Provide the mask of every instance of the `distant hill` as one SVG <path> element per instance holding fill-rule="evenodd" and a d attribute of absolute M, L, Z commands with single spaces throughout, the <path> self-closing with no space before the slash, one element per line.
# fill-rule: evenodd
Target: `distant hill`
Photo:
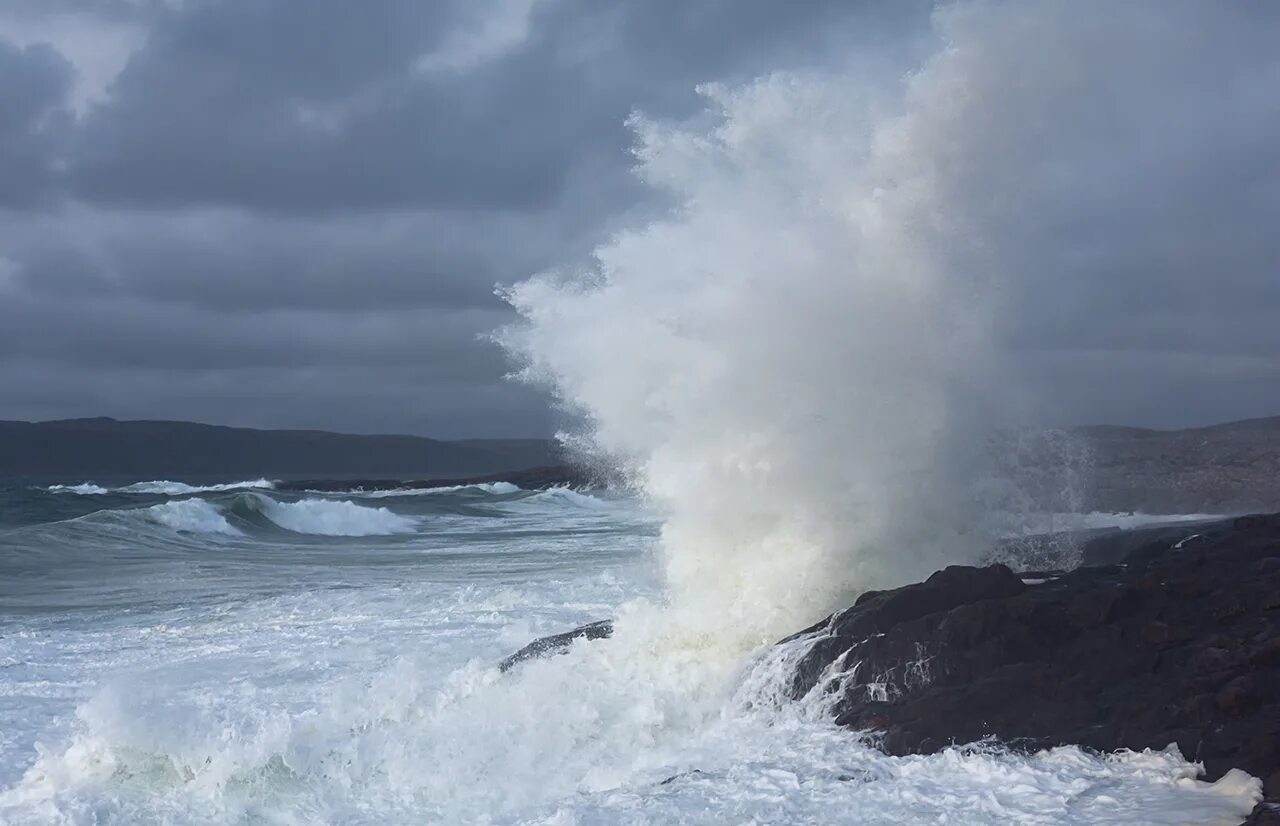
<path fill-rule="evenodd" d="M 555 464 L 560 460 L 555 443 L 549 440 L 515 439 L 444 441 L 415 436 L 389 435 L 353 435 L 311 430 L 264 430 L 172 421 L 118 421 L 107 417 L 38 422 L 0 421 L 0 477 L 55 477 L 63 479 L 106 477 L 168 478 L 181 477 L 287 478 L 308 477 L 439 477 L 495 473 Z"/>
<path fill-rule="evenodd" d="M 1086 427 L 1075 430 L 1092 457 L 1087 506 L 1097 510 L 1145 511 L 1154 513 L 1195 512 L 1233 513 L 1280 510 L 1280 416 L 1239 421 L 1203 427 L 1166 431 L 1124 427 Z"/>
<path fill-rule="evenodd" d="M 361 479 L 376 480 L 490 477 L 534 469 L 538 478 L 564 461 L 554 442 L 540 439 L 436 440 L 416 436 L 343 434 L 310 430 L 263 430 L 166 421 L 122 421 L 100 418 L 36 422 L 0 422 L 0 479 L 33 478 L 58 481 L 216 478 L 226 480 L 264 477 L 285 480 Z M 1075 428 L 1067 433 L 1073 452 L 1087 456 L 1080 479 L 1083 497 L 1072 504 L 1087 510 L 1163 513 L 1235 513 L 1280 510 L 1280 420 L 1280 416 L 1170 431 L 1130 427 L 1094 426 Z M 1052 487 L 1028 492 L 1048 509 L 1055 510 L 1055 492 Z M 1028 457 L 1031 466 L 1052 466 L 1056 452 L 1043 462 Z M 555 467 L 555 478 L 571 471 Z"/>

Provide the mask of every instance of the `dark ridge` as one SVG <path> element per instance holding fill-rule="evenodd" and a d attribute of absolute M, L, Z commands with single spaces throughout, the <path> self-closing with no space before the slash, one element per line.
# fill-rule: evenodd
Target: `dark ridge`
<path fill-rule="evenodd" d="M 506 439 L 453 442 L 403 435 L 351 435 L 312 430 L 264 430 L 172 421 L 116 421 L 108 417 L 40 422 L 0 422 L 0 478 L 51 478 L 55 479 L 116 478 L 240 479 L 253 477 L 290 478 L 306 477 L 435 478 L 491 474 L 562 462 L 557 444 L 549 440 Z"/>
<path fill-rule="evenodd" d="M 1100 751 L 1159 749 L 1175 742 L 1185 757 L 1203 763 L 1210 781 L 1236 767 L 1263 779 L 1267 799 L 1280 800 L 1280 515 L 1240 517 L 1208 525 L 1136 532 L 1123 543 L 1111 534 L 1098 539 L 1108 546 L 1098 554 L 1116 563 L 1045 574 L 1047 581 L 1029 584 L 1003 565 L 946 568 L 922 583 L 863 595 L 855 604 L 783 643 L 811 645 L 792 675 L 791 693 L 796 699 L 815 689 L 834 696 L 837 725 L 879 732 L 881 748 L 893 755 L 932 753 L 951 745 L 993 738 L 1019 750 L 1076 745 Z M 1264 824 L 1273 812 L 1260 806 L 1251 822 Z"/>
<path fill-rule="evenodd" d="M 1162 431 L 1117 427 L 1087 427 L 1074 430 L 1092 461 L 1084 509 L 1117 512 L 1236 514 L 1280 509 L 1280 417 L 1268 417 L 1182 430 Z"/>

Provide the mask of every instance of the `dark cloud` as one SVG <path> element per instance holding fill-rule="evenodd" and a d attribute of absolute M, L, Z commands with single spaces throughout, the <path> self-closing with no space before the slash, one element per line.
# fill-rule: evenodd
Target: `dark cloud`
<path fill-rule="evenodd" d="M 10 0 L 0 12 L 0 401 L 0 418 L 109 414 L 465 435 L 542 433 L 551 425 L 542 398 L 501 381 L 506 365 L 480 335 L 511 318 L 492 286 L 583 257 L 599 239 L 655 205 L 631 177 L 627 118 L 637 108 L 660 119 L 693 116 L 701 105 L 693 86 L 707 80 L 740 81 L 777 69 L 840 65 L 890 88 L 938 46 L 928 2 L 852 3 L 847 0 L 653 0 L 646 2 L 583 0 Z M 1073 4 L 1032 3 L 1035 13 L 975 16 L 986 45 L 980 88 L 999 91 L 944 129 L 968 164 L 951 178 L 973 220 L 998 231 L 985 263 L 1010 274 L 1008 341 L 1018 367 L 1066 419 L 1173 423 L 1280 411 L 1277 245 L 1280 70 L 1272 52 L 1280 26 L 1274 6 L 1176 3 L 1087 6 L 1092 29 L 1081 36 Z M 1069 43 L 1050 36 L 1056 25 L 1077 32 Z"/>
<path fill-rule="evenodd" d="M 48 195 L 57 173 L 57 163 L 69 130 L 69 115 L 64 106 L 74 73 L 72 67 L 57 51 L 46 45 L 19 47 L 0 38 L 0 77 L 5 85 L 0 97 L 0 207 L 16 207 L 34 204 Z"/>
<path fill-rule="evenodd" d="M 202 3 L 183 13 L 164 16 L 116 82 L 110 101 L 94 111 L 80 132 L 73 173 L 78 193 L 90 200 L 140 205 L 225 204 L 288 210 L 419 207 L 535 209 L 548 206 L 562 192 L 573 169 L 587 157 L 613 160 L 600 170 L 614 187 L 625 173 L 626 117 L 634 106 L 664 114 L 691 107 L 697 81 L 744 75 L 819 57 L 835 21 L 851 18 L 850 4 L 832 1 L 797 3 L 782 15 L 773 1 L 604 3 L 577 0 L 495 3 L 493 9 L 528 7 L 528 33 L 496 58 L 461 71 L 432 63 L 469 6 L 397 0 L 358 4 L 338 0 L 276 0 L 256 3 Z"/>

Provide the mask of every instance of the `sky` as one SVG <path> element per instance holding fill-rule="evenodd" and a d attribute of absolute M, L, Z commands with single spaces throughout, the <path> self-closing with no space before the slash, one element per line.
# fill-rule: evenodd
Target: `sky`
<path fill-rule="evenodd" d="M 577 268 L 609 237 L 666 207 L 634 175 L 632 113 L 660 122 L 704 118 L 698 83 L 744 83 L 768 72 L 834 72 L 891 90 L 939 49 L 956 51 L 964 84 L 949 120 L 965 186 L 949 205 L 981 222 L 1001 268 L 1018 274 L 1001 334 L 1013 367 L 1055 422 L 1183 426 L 1280 412 L 1280 6 L 1262 3 L 1028 3 L 1034 14 L 978 2 L 984 12 L 939 28 L 933 3 L 828 0 L 0 0 L 0 419 L 93 417 L 188 419 L 235 425 L 415 433 L 446 438 L 548 435 L 559 420 L 539 391 L 504 379 L 513 367 L 485 335 L 515 317 L 494 289 L 548 269 Z"/>

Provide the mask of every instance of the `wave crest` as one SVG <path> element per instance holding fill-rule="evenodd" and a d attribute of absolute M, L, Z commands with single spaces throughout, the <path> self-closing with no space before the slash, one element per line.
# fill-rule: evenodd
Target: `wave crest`
<path fill-rule="evenodd" d="M 140 482 L 111 490 L 121 493 L 151 494 L 175 496 L 202 493 L 223 492 L 246 489 L 270 490 L 275 488 L 275 482 L 264 478 L 260 479 L 202 486 L 196 486 L 181 482 L 162 480 Z"/>
<path fill-rule="evenodd" d="M 158 504 L 142 510 L 147 518 L 154 522 L 181 532 L 201 534 L 241 535 L 240 531 L 230 524 L 217 506 L 198 498 L 192 498 Z"/>
<path fill-rule="evenodd" d="M 57 484 L 46 487 L 45 490 L 50 493 L 68 493 L 82 495 L 104 495 L 110 493 L 110 489 L 88 482 L 72 485 Z"/>
<path fill-rule="evenodd" d="M 484 483 L 435 487 L 427 488 L 409 488 L 373 491 L 353 491 L 348 494 L 371 499 L 443 494 L 467 491 L 476 491 L 496 495 L 503 495 L 516 493 L 522 490 L 519 486 L 508 482 Z"/>
<path fill-rule="evenodd" d="M 344 500 L 305 499 L 294 502 L 281 502 L 259 495 L 253 497 L 253 506 L 276 526 L 295 533 L 326 536 L 357 537 L 416 533 L 417 528 L 416 520 L 396 513 L 384 507 L 368 507 Z"/>

